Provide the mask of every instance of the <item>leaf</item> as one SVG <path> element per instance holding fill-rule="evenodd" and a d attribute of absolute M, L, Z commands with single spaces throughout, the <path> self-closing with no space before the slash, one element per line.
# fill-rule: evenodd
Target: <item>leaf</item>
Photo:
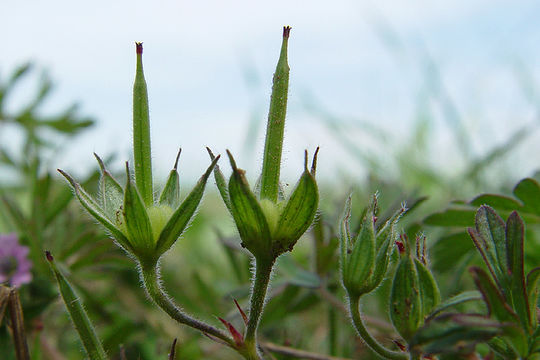
<path fill-rule="evenodd" d="M 175 211 L 161 232 L 155 248 L 160 256 L 169 249 L 185 230 L 189 224 L 201 201 L 208 178 L 219 160 L 219 156 L 215 158 L 189 194 Z"/>
<path fill-rule="evenodd" d="M 508 273 L 508 261 L 506 243 L 506 228 L 503 220 L 491 207 L 483 205 L 478 209 L 475 220 L 476 230 L 483 241 L 479 243 L 482 247 L 485 254 L 485 258 L 490 262 L 491 269 L 493 269 L 496 279 L 503 288 L 503 291 L 507 292 L 506 281 L 506 277 Z"/>
<path fill-rule="evenodd" d="M 429 225 L 449 227 L 466 227 L 471 225 L 475 215 L 476 211 L 468 207 L 457 207 L 453 208 L 449 208 L 442 212 L 432 214 L 427 217 L 423 220 L 424 224 Z"/>
<path fill-rule="evenodd" d="M 538 299 L 539 295 L 540 275 L 540 267 L 536 267 L 528 273 L 526 281 L 526 285 L 528 300 L 529 304 L 532 323 L 532 328 L 537 328 L 537 316 L 534 316 L 536 313 Z"/>
<path fill-rule="evenodd" d="M 486 204 L 496 209 L 512 211 L 521 209 L 523 206 L 521 202 L 511 197 L 502 195 L 490 194 L 482 194 L 471 200 L 470 204 L 474 206 L 481 206 Z"/>
<path fill-rule="evenodd" d="M 449 308 L 466 302 L 482 300 L 483 298 L 480 292 L 475 290 L 470 291 L 466 291 L 453 296 L 447 299 L 441 303 L 432 310 L 430 314 L 425 321 L 428 321 Z"/>
<path fill-rule="evenodd" d="M 104 360 L 108 359 L 106 354 L 91 322 L 85 310 L 81 300 L 77 295 L 66 278 L 58 269 L 51 254 L 47 250 L 46 256 L 53 271 L 59 286 L 60 293 L 81 340 L 84 348 L 88 356 L 91 360 Z"/>
<path fill-rule="evenodd" d="M 482 294 L 484 300 L 488 308 L 488 314 L 491 315 L 501 322 L 507 322 L 515 324 L 519 324 L 519 320 L 518 317 L 512 309 L 506 302 L 503 296 L 492 282 L 487 274 L 481 268 L 475 267 L 471 267 L 469 270 L 477 287 Z"/>
<path fill-rule="evenodd" d="M 516 186 L 513 191 L 514 195 L 524 202 L 523 210 L 534 214 L 540 216 L 540 185 L 535 179 L 529 178 L 525 178 L 519 182 Z"/>
<path fill-rule="evenodd" d="M 306 270 L 299 266 L 291 256 L 283 255 L 278 259 L 278 270 L 281 275 L 283 275 L 284 279 L 287 283 L 295 285 L 301 287 L 316 289 L 321 286 L 321 280 L 318 275 L 312 272 Z"/>
<path fill-rule="evenodd" d="M 521 320 L 523 328 L 530 329 L 530 320 L 531 316 L 529 308 L 527 293 L 526 292 L 523 257 L 524 253 L 523 245 L 524 237 L 524 224 L 517 212 L 514 211 L 509 217 L 506 224 L 506 241 L 508 257 L 508 268 L 510 272 L 510 277 L 512 301 L 512 306 Z"/>
<path fill-rule="evenodd" d="M 168 205 L 172 208 L 175 209 L 179 206 L 180 202 L 180 194 L 179 175 L 177 169 L 178 161 L 181 153 L 181 149 L 179 149 L 173 169 L 170 172 L 165 186 L 162 191 L 159 199 L 159 203 L 163 205 Z"/>
<path fill-rule="evenodd" d="M 474 351 L 476 344 L 485 342 L 502 333 L 502 324 L 483 316 L 471 314 L 445 314 L 431 320 L 418 330 L 409 343 L 410 348 L 425 355 L 446 354 L 457 354 L 464 355 L 472 353 Z"/>
<path fill-rule="evenodd" d="M 473 252 L 475 248 L 470 236 L 467 232 L 459 232 L 440 237 L 430 250 L 432 262 L 431 263 L 434 271 L 439 272 L 455 271 L 455 266 L 468 254 Z"/>

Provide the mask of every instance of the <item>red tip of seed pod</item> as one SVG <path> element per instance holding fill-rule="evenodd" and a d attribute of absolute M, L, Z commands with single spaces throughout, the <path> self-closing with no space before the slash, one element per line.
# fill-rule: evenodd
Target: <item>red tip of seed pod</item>
<path fill-rule="evenodd" d="M 400 253 L 401 254 L 403 254 L 405 251 L 405 247 L 404 243 L 400 241 L 397 241 L 395 242 L 397 246 Z"/>
<path fill-rule="evenodd" d="M 283 37 L 285 38 L 289 38 L 290 34 L 291 28 L 290 26 L 284 26 L 283 31 Z"/>
<path fill-rule="evenodd" d="M 393 340 L 393 343 L 402 351 L 406 351 L 406 347 L 400 342 L 397 340 Z"/>
<path fill-rule="evenodd" d="M 52 262 L 54 259 L 50 252 L 51 251 L 45 251 L 45 253 L 46 257 L 49 262 Z"/>
<path fill-rule="evenodd" d="M 136 42 L 136 53 L 138 54 L 142 54 L 143 52 L 143 43 L 141 42 Z"/>

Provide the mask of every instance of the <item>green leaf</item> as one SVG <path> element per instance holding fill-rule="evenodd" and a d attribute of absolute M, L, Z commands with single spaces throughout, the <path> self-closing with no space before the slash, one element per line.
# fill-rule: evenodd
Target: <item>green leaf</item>
<path fill-rule="evenodd" d="M 463 231 L 463 232 L 454 233 L 440 238 L 437 241 L 430 249 L 431 257 L 431 264 L 434 271 L 439 272 L 455 271 L 455 266 L 468 254 L 474 251 L 475 247 L 468 233 Z"/>
<path fill-rule="evenodd" d="M 529 306 L 531 317 L 532 322 L 531 327 L 533 328 L 537 328 L 537 316 L 534 316 L 536 313 L 537 304 L 540 291 L 539 287 L 540 283 L 540 267 L 536 267 L 528 273 L 526 281 L 526 286 L 528 297 Z"/>
<path fill-rule="evenodd" d="M 506 241 L 508 257 L 508 268 L 510 272 L 510 276 L 512 305 L 520 319 L 524 329 L 530 329 L 530 319 L 531 317 L 526 290 L 523 258 L 524 224 L 517 212 L 514 211 L 509 217 L 506 224 Z"/>
<path fill-rule="evenodd" d="M 460 304 L 471 301 L 477 301 L 483 299 L 482 295 L 479 291 L 473 290 L 471 291 L 466 291 L 453 296 L 447 299 L 434 308 L 431 312 L 426 321 L 428 321 L 447 309 Z"/>
<path fill-rule="evenodd" d="M 269 258 L 275 258 L 271 251 L 272 247 L 270 230 L 265 216 L 259 203 L 252 192 L 246 179 L 244 170 L 238 169 L 231 153 L 227 151 L 233 171 L 229 181 L 229 192 L 232 214 L 244 246 L 253 253 L 256 257 Z"/>
<path fill-rule="evenodd" d="M 479 291 L 481 292 L 484 300 L 488 308 L 488 314 L 491 315 L 501 322 L 507 322 L 515 324 L 519 324 L 519 319 L 511 307 L 506 302 L 502 294 L 494 285 L 485 271 L 477 267 L 471 267 L 469 270 Z"/>
<path fill-rule="evenodd" d="M 495 280 L 504 292 L 509 292 L 507 277 L 508 272 L 507 259 L 505 227 L 505 223 L 491 207 L 483 205 L 479 208 L 475 218 L 476 228 L 474 229 L 469 228 L 469 233 L 473 241 L 493 276 Z"/>
<path fill-rule="evenodd" d="M 486 204 L 496 209 L 512 211 L 521 209 L 523 205 L 521 202 L 511 197 L 506 196 L 502 195 L 490 194 L 483 194 L 471 200 L 470 204 L 474 206 L 481 206 Z"/>
<path fill-rule="evenodd" d="M 316 289 L 321 286 L 321 280 L 318 275 L 312 272 L 306 270 L 301 267 L 292 257 L 285 254 L 279 258 L 277 268 L 279 272 L 287 283 L 295 285 L 301 287 Z"/>
<path fill-rule="evenodd" d="M 516 186 L 513 191 L 514 195 L 524 202 L 523 210 L 540 216 L 540 185 L 535 179 L 529 178 L 525 178 L 519 182 Z"/>
<path fill-rule="evenodd" d="M 151 147 L 149 117 L 149 112 L 147 86 L 144 76 L 142 60 L 142 54 L 143 50 L 142 43 L 136 43 L 137 60 L 136 75 L 133 90 L 133 144 L 135 171 L 135 179 L 137 187 L 146 206 L 153 206 L 153 186 L 151 156 Z"/>
<path fill-rule="evenodd" d="M 66 173 L 59 169 L 58 170 L 69 182 L 82 206 L 98 221 L 108 230 L 121 247 L 128 251 L 133 253 L 133 248 L 124 233 L 109 220 L 103 210 L 91 196 L 77 183 Z"/>
<path fill-rule="evenodd" d="M 127 180 L 125 188 L 123 209 L 124 213 L 125 227 L 127 231 L 129 241 L 138 257 L 154 257 L 154 238 L 151 223 L 144 203 L 137 189 L 131 181 L 128 164 L 126 162 L 126 170 Z"/>
<path fill-rule="evenodd" d="M 278 200 L 279 184 L 281 161 L 287 103 L 289 76 L 289 67 L 287 61 L 287 49 L 290 30 L 290 27 L 284 27 L 282 45 L 279 59 L 273 79 L 273 83 L 267 127 L 261 179 L 261 199 L 268 199 L 274 203 Z"/>
<path fill-rule="evenodd" d="M 100 167 L 101 171 L 100 187 L 101 195 L 102 207 L 105 213 L 112 222 L 115 223 L 121 213 L 122 206 L 123 204 L 124 192 L 121 186 L 107 170 L 102 160 L 98 155 L 94 153 Z"/>
<path fill-rule="evenodd" d="M 219 160 L 219 156 L 215 158 L 189 194 L 182 203 L 175 211 L 161 232 L 156 247 L 157 254 L 160 256 L 170 248 L 186 229 L 194 215 L 201 201 L 208 178 Z"/>
<path fill-rule="evenodd" d="M 84 348 L 88 356 L 91 360 L 104 360 L 108 358 L 96 333 L 94 327 L 85 310 L 82 302 L 79 296 L 75 292 L 66 278 L 58 269 L 51 254 L 46 252 L 47 259 L 53 271 L 59 286 L 60 293 L 81 340 Z"/>
<path fill-rule="evenodd" d="M 453 207 L 455 208 L 450 208 L 442 212 L 432 214 L 423 220 L 424 224 L 429 225 L 449 227 L 466 227 L 471 225 L 476 211 L 468 207 Z"/>
<path fill-rule="evenodd" d="M 179 175 L 177 169 L 178 161 L 181 153 L 181 149 L 179 149 L 175 162 L 173 169 L 171 170 L 165 186 L 162 191 L 158 202 L 162 205 L 168 205 L 172 208 L 175 209 L 179 206 L 180 202 L 180 194 Z"/>
<path fill-rule="evenodd" d="M 228 190 L 227 183 L 223 174 L 220 169 L 219 165 L 216 165 L 214 172 L 214 176 L 218 189 L 223 200 L 228 210 L 232 214 L 231 206 L 231 202 L 229 196 Z M 207 146 L 207 150 L 212 161 L 215 157 L 211 150 Z"/>
<path fill-rule="evenodd" d="M 307 150 L 305 156 L 305 169 L 295 188 L 280 215 L 274 238 L 274 246 L 278 245 L 280 251 L 291 250 L 295 243 L 304 233 L 312 223 L 317 210 L 319 197 L 317 185 L 313 175 L 307 170 Z"/>
<path fill-rule="evenodd" d="M 411 349 L 424 355 L 447 354 L 452 354 L 467 355 L 474 351 L 476 344 L 485 342 L 502 333 L 502 325 L 494 320 L 479 315 L 469 314 L 445 314 L 431 320 L 418 330 L 409 343 Z"/>

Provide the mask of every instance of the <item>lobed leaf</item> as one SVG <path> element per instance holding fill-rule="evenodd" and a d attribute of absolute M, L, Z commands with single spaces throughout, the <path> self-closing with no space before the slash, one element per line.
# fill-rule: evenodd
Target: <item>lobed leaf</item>
<path fill-rule="evenodd" d="M 524 203 L 523 208 L 524 211 L 533 213 L 534 214 L 540 216 L 540 185 L 535 179 L 531 178 L 525 178 L 519 182 L 516 186 L 513 191 L 514 195 L 520 199 Z"/>
<path fill-rule="evenodd" d="M 526 284 L 527 294 L 529 306 L 531 317 L 531 325 L 532 329 L 537 328 L 537 316 L 535 316 L 537 308 L 537 304 L 540 290 L 539 288 L 540 284 L 540 267 L 536 267 L 528 273 L 526 280 Z"/>

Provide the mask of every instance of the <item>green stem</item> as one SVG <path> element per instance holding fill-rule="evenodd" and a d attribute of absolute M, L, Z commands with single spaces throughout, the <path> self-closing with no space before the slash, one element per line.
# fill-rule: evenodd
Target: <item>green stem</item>
<path fill-rule="evenodd" d="M 375 339 L 371 336 L 364 324 L 360 314 L 359 305 L 360 296 L 353 296 L 349 298 L 350 311 L 354 326 L 357 331 L 359 335 L 370 349 L 382 357 L 393 360 L 407 360 L 408 356 L 404 353 L 392 351 L 386 348 Z"/>
<path fill-rule="evenodd" d="M 159 283 L 159 277 L 157 271 L 157 267 L 154 265 L 141 265 L 141 277 L 146 290 L 153 301 L 172 318 L 179 323 L 189 326 L 211 336 L 223 341 L 230 347 L 236 349 L 234 341 L 228 336 L 220 330 L 185 313 L 164 293 Z"/>
<path fill-rule="evenodd" d="M 255 277 L 250 302 L 249 318 L 245 335 L 245 345 L 251 355 L 250 359 L 259 359 L 259 356 L 257 352 L 257 345 L 256 332 L 262 314 L 271 273 L 274 262 L 262 261 L 256 260 Z"/>
<path fill-rule="evenodd" d="M 289 75 L 289 67 L 287 61 L 287 49 L 290 27 L 284 27 L 281 52 L 273 79 L 273 83 L 269 113 L 266 134 L 262 173 L 261 178 L 261 187 L 260 198 L 277 202 L 278 197 L 281 159 L 287 103 Z"/>

